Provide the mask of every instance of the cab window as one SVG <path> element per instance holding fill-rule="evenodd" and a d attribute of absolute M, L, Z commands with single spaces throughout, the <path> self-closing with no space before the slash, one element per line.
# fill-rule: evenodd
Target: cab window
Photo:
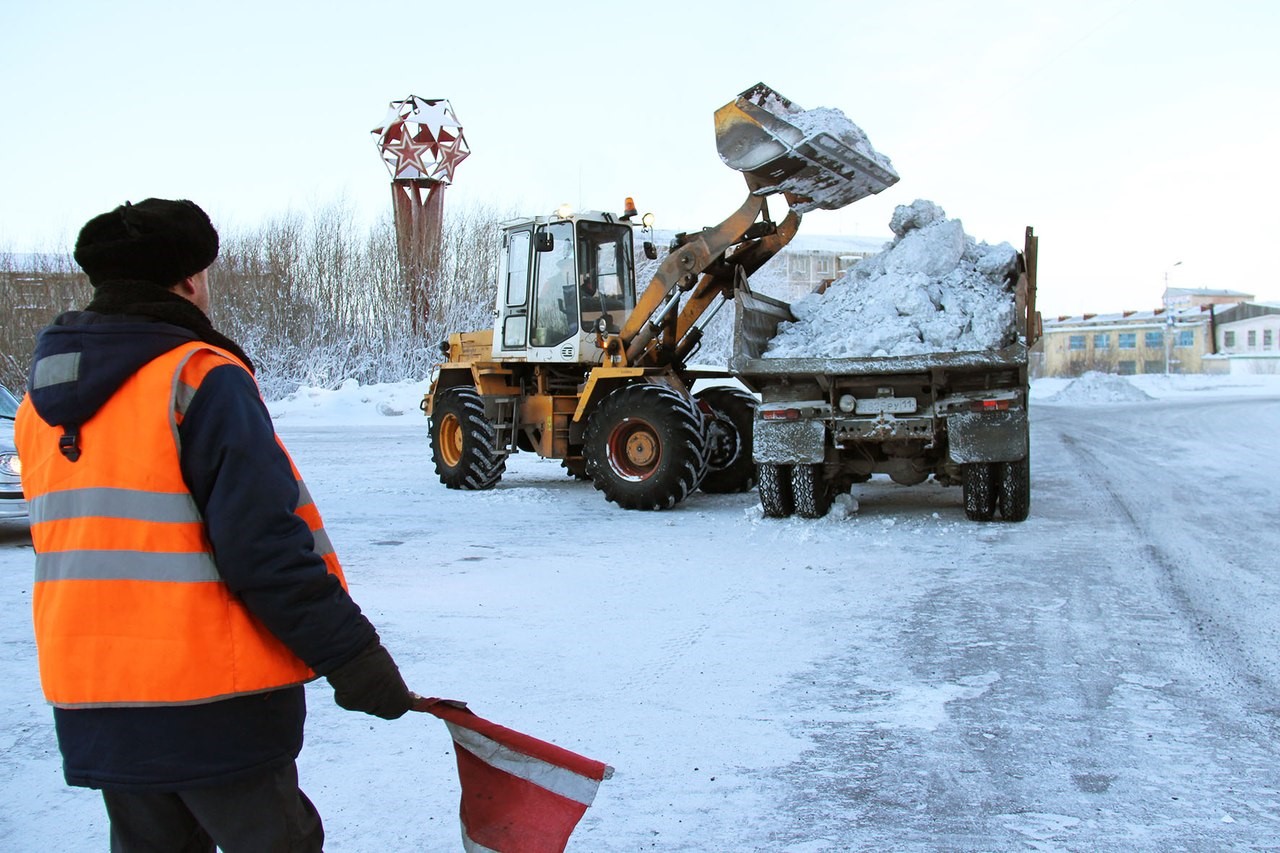
<path fill-rule="evenodd" d="M 531 344 L 535 346 L 554 346 L 566 340 L 577 329 L 574 321 L 577 287 L 576 255 L 572 223 L 564 222 L 544 226 L 554 239 L 551 251 L 537 253 L 537 281 L 534 308 L 534 320 Z"/>
<path fill-rule="evenodd" d="M 579 223 L 579 255 L 581 267 L 580 322 L 583 330 L 592 330 L 598 318 L 605 317 L 610 332 L 617 332 L 619 325 L 635 305 L 635 287 L 632 277 L 632 235 L 630 227 L 589 221 Z"/>

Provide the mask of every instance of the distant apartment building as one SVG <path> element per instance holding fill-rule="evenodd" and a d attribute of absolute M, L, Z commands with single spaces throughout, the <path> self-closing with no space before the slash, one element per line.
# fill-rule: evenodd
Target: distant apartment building
<path fill-rule="evenodd" d="M 1037 346 L 1039 357 L 1038 374 L 1045 376 L 1078 376 L 1090 371 L 1128 375 L 1158 373 L 1203 373 L 1202 356 L 1211 350 L 1210 312 L 1207 308 L 1195 307 L 1171 312 L 1161 309 L 1145 312 L 1129 311 L 1116 314 L 1087 314 L 1043 319 L 1043 335 Z"/>
<path fill-rule="evenodd" d="M 1280 305 L 1265 303 L 1242 303 L 1232 306 L 1227 306 L 1216 312 L 1216 353 L 1229 361 L 1229 372 L 1241 374 L 1280 374 Z"/>
<path fill-rule="evenodd" d="M 1218 289 L 1176 288 L 1165 287 L 1162 303 L 1166 310 L 1173 310 L 1210 305 L 1231 305 L 1243 302 L 1252 302 L 1256 295 L 1239 291 Z"/>
<path fill-rule="evenodd" d="M 1117 314 L 1087 314 L 1043 319 L 1043 336 L 1036 346 L 1034 368 L 1037 376 L 1078 376 L 1090 370 L 1125 375 L 1163 373 L 1280 373 L 1280 306 L 1248 302 L 1225 303 L 1207 300 L 1199 303 L 1183 303 L 1178 307 L 1144 312 L 1130 311 Z"/>
<path fill-rule="evenodd" d="M 857 262 L 881 251 L 889 241 L 882 238 L 827 236 L 797 236 L 781 253 L 786 269 L 786 294 L 781 297 L 791 301 L 821 288 L 849 272 Z"/>
<path fill-rule="evenodd" d="M 822 287 L 847 273 L 855 263 L 875 253 L 851 251 L 844 252 L 819 249 L 790 249 L 784 251 L 787 267 L 787 286 L 796 295 L 802 295 Z"/>

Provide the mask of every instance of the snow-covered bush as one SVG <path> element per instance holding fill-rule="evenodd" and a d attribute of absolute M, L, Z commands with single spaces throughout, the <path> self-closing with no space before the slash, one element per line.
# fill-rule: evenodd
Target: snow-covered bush
<path fill-rule="evenodd" d="M 479 206 L 446 211 L 438 271 L 407 280 L 397 254 L 395 229 L 388 217 L 362 233 L 347 207 L 338 203 L 309 216 L 290 213 L 248 231 L 223 234 L 223 250 L 211 273 L 214 324 L 239 342 L 258 364 L 258 380 L 268 398 L 280 397 L 301 385 L 331 389 L 351 378 L 363 384 L 423 378 L 442 357 L 438 345 L 449 333 L 489 327 L 500 246 L 498 221 L 507 216 Z"/>

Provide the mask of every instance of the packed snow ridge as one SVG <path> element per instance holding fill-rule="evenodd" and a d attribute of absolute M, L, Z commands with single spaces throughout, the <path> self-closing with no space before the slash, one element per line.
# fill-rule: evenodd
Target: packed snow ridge
<path fill-rule="evenodd" d="M 889 224 L 896 238 L 881 252 L 858 262 L 850 272 L 833 282 L 823 293 L 809 294 L 790 306 L 798 321 L 781 325 L 764 358 L 845 357 L 878 357 L 992 350 L 1008 345 L 1016 335 L 1014 286 L 1017 251 L 1006 242 L 992 246 L 967 236 L 959 219 L 947 219 L 944 210 L 932 201 L 920 200 L 896 208 Z"/>
<path fill-rule="evenodd" d="M 1090 371 L 1073 380 L 1062 389 L 1045 400 L 1050 403 L 1069 403 L 1074 404 L 1120 402 L 1134 402 L 1154 399 L 1153 397 L 1131 383 L 1125 377 Z"/>

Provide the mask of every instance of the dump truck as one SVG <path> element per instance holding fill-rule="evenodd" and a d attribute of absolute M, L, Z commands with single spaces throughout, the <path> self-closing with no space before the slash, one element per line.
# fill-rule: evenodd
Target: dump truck
<path fill-rule="evenodd" d="M 792 239 L 805 211 L 840 208 L 886 188 L 899 179 L 890 162 L 873 149 L 857 127 L 811 115 L 761 82 L 715 112 L 716 145 L 722 161 L 744 175 L 748 193 L 739 208 L 718 225 L 679 235 L 643 290 L 636 282 L 634 244 L 639 229 L 646 257 L 657 260 L 657 249 L 629 198 L 621 213 L 563 211 L 504 222 L 492 329 L 452 333 L 442 347 L 445 355 L 420 406 L 428 417 L 433 461 L 439 480 L 450 489 L 484 490 L 500 482 L 509 455 L 522 450 L 561 461 L 570 475 L 590 481 L 610 501 L 625 509 L 667 509 L 697 490 L 725 493 L 751 490 L 756 481 L 751 442 L 755 397 L 739 388 L 714 385 L 693 393 L 697 379 L 728 379 L 728 371 L 692 367 L 706 324 L 748 278 Z M 787 215 L 775 223 L 767 202 L 778 195 L 787 201 Z"/>
<path fill-rule="evenodd" d="M 1003 298 L 1012 302 L 1010 327 L 995 347 L 974 351 L 944 351 L 904 355 L 768 357 L 768 350 L 783 324 L 798 321 L 790 303 L 753 292 L 745 282 L 736 290 L 732 353 L 729 365 L 735 376 L 761 398 L 753 423 L 753 455 L 758 467 L 758 490 L 764 516 L 819 518 L 828 513 L 834 497 L 876 474 L 886 474 L 897 483 L 911 486 L 931 478 L 944 485 L 962 485 L 964 512 L 971 521 L 990 521 L 997 516 L 1016 523 L 1027 519 L 1030 503 L 1028 420 L 1028 350 L 1041 333 L 1035 305 L 1038 237 L 1027 227 L 1023 247 L 1004 275 Z"/>

